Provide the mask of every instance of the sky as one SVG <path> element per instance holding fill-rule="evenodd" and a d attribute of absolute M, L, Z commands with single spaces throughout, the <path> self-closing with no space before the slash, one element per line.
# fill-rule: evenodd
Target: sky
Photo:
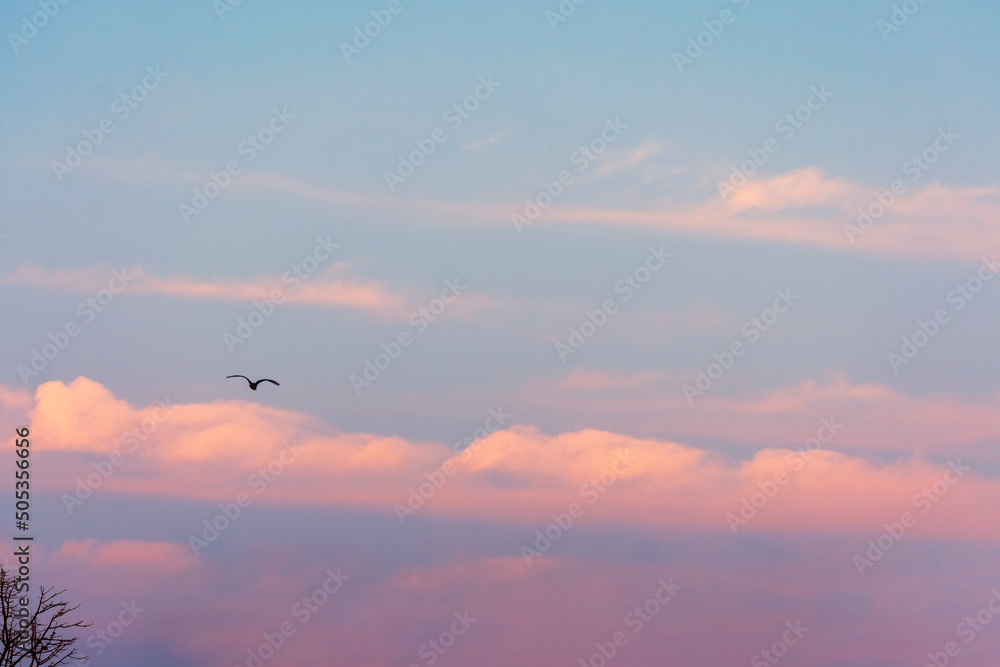
<path fill-rule="evenodd" d="M 368 2 L 9 0 L 0 12 L 0 286 L 5 312 L 0 349 L 2 563 L 7 570 L 30 535 L 30 587 L 55 586 L 77 608 L 79 665 L 228 666 L 635 665 L 994 666 L 1000 647 L 1000 470 L 998 405 L 1000 269 L 1000 10 L 995 3 L 918 0 L 631 2 Z M 15 473 L 18 449 L 29 450 L 29 525 L 15 524 Z"/>

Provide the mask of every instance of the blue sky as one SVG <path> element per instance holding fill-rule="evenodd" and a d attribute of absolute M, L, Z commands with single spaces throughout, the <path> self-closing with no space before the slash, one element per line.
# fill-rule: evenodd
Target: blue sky
<path fill-rule="evenodd" d="M 941 354 L 900 377 L 877 363 L 881 350 L 843 349 L 842 339 L 884 341 L 931 305 L 925 295 L 944 291 L 968 266 L 945 258 L 874 257 L 785 244 L 701 239 L 689 230 L 533 225 L 524 236 L 512 234 L 508 217 L 570 165 L 570 157 L 613 116 L 629 125 L 613 146 L 619 160 L 652 145 L 637 184 L 635 173 L 582 174 L 558 203 L 576 207 L 654 208 L 664 199 L 690 208 L 713 200 L 719 179 L 776 132 L 775 122 L 807 100 L 812 87 L 825 86 L 833 97 L 760 168 L 767 177 L 811 167 L 871 190 L 886 187 L 908 157 L 930 144 L 938 127 L 953 127 L 961 138 L 928 177 L 948 187 L 977 187 L 996 181 L 994 156 L 997 48 L 985 36 L 996 8 L 983 3 L 946 10 L 930 3 L 884 40 L 876 23 L 892 13 L 884 3 L 854 4 L 849 11 L 828 3 L 714 3 L 585 4 L 552 30 L 543 4 L 408 5 L 348 64 L 340 48 L 380 5 L 246 2 L 220 20 L 215 10 L 193 3 L 145 3 L 124 12 L 100 5 L 68 4 L 3 69 L 6 212 L 9 256 L 46 268 L 141 264 L 163 273 L 231 280 L 284 271 L 309 250 L 316 235 L 332 234 L 367 278 L 408 286 L 418 302 L 446 277 L 464 276 L 479 294 L 503 295 L 547 311 L 555 301 L 572 311 L 598 302 L 648 243 L 665 244 L 674 251 L 675 263 L 632 307 L 634 314 L 698 303 L 746 317 L 774 288 L 791 283 L 808 294 L 803 309 L 818 319 L 787 324 L 811 329 L 788 348 L 763 350 L 745 371 L 759 387 L 795 381 L 826 367 L 844 366 L 853 376 L 929 392 L 944 383 L 955 392 L 991 392 L 989 365 Z M 500 314 L 483 330 L 481 321 L 444 322 L 421 366 L 394 370 L 410 391 L 428 379 L 466 393 L 526 361 L 545 376 L 563 371 L 533 338 L 563 330 L 558 318 L 521 337 Z M 243 173 L 286 177 L 315 189 L 380 200 L 377 206 L 332 206 L 303 197 L 226 192 L 189 226 L 179 224 L 177 207 L 230 159 L 242 159 L 236 148 L 266 123 L 274 108 L 287 108 L 296 119 Z M 317 360 L 338 377 L 308 409 L 318 415 L 336 414 L 350 387 L 341 378 L 372 350 L 371 339 L 394 335 L 393 323 L 344 321 L 349 313 L 318 314 L 305 308 L 276 323 L 298 333 L 302 365 Z M 205 306 L 160 299 L 147 320 L 119 310 L 141 333 L 106 324 L 121 336 L 104 354 L 130 348 L 137 357 L 175 342 L 190 360 L 171 363 L 181 376 L 219 356 L 220 330 L 241 308 L 205 327 L 169 324 L 206 321 L 190 309 Z M 631 348 L 617 344 L 586 351 L 588 366 L 690 370 L 730 333 L 724 327 L 714 336 L 672 336 Z M 81 169 L 57 182 L 49 165 L 106 117 L 117 126 Z M 383 173 L 436 128 L 446 129 L 447 139 L 407 183 L 388 193 Z M 728 7 L 736 21 L 681 74 L 672 55 Z M 455 131 L 441 116 L 475 89 L 480 76 L 496 78 L 501 86 Z M 159 67 L 168 76 L 122 121 L 111 109 L 112 101 L 142 81 L 147 67 Z M 42 316 L 20 324 L 36 339 L 67 310 L 20 290 Z M 442 214 L 419 204 L 427 201 L 491 206 L 493 214 Z M 251 355 L 277 355 L 283 333 L 276 332 Z M 961 326 L 973 333 L 986 309 L 970 309 Z M 959 331 L 941 347 L 968 348 Z M 112 363 L 100 369 L 130 382 Z M 10 25 L 26 11 L 10 5 Z M 402 433 L 409 425 L 393 422 L 389 432 Z M 365 430 L 385 428 L 366 419 Z"/>
<path fill-rule="evenodd" d="M 409 3 L 391 15 L 385 2 L 243 2 L 221 16 L 211 2 L 67 2 L 29 39 L 12 38 L 43 5 L 17 0 L 0 7 L 0 285 L 8 315 L 0 349 L 0 422 L 39 433 L 40 504 L 55 515 L 43 529 L 46 568 L 73 561 L 68 584 L 99 580 L 106 562 L 129 558 L 152 569 L 183 552 L 183 572 L 254 623 L 285 589 L 271 582 L 282 545 L 292 541 L 299 563 L 281 575 L 307 586 L 314 566 L 339 554 L 356 566 L 383 554 L 367 578 L 379 592 L 353 601 L 327 630 L 366 633 L 368 618 L 420 635 L 389 603 L 411 575 L 435 580 L 428 593 L 444 605 L 471 572 L 519 581 L 502 610 L 514 615 L 535 585 L 557 597 L 570 580 L 536 568 L 514 575 L 520 541 L 625 442 L 650 458 L 599 505 L 557 558 L 573 574 L 597 562 L 609 588 L 593 593 L 615 607 L 614 578 L 645 591 L 646 574 L 667 562 L 698 582 L 724 572 L 729 589 L 704 596 L 674 621 L 682 628 L 718 601 L 772 586 L 783 562 L 800 576 L 774 614 L 821 613 L 823 596 L 848 588 L 861 608 L 880 609 L 876 590 L 854 573 L 848 552 L 873 537 L 946 462 L 961 455 L 976 471 L 901 557 L 926 586 L 908 592 L 902 571 L 885 580 L 895 594 L 953 614 L 976 604 L 996 560 L 982 551 L 998 538 L 969 519 L 996 504 L 997 292 L 989 267 L 1000 245 L 997 227 L 1000 136 L 1000 10 L 995 3 L 914 2 L 898 30 L 885 31 L 899 2 L 584 2 L 553 25 L 559 2 Z M 289 432 L 312 444 L 308 460 L 209 556 L 190 556 L 188 532 L 240 487 L 243 461 L 266 461 Z M 775 452 L 800 446 L 831 413 L 848 425 L 824 451 L 823 470 L 774 501 L 786 503 L 735 539 L 721 516 L 773 472 Z M 915 665 L 906 643 L 948 625 L 929 612 L 911 638 L 897 616 L 875 637 L 852 623 L 852 603 L 841 601 L 808 665 Z M 179 412 L 79 515 L 64 512 L 62 499 L 109 449 L 116 434 L 168 396 Z M 455 458 L 460 469 L 450 493 L 404 533 L 390 507 L 429 469 Z M 311 644 L 287 660 L 338 659 L 347 664 L 405 664 L 408 647 L 373 642 L 335 650 Z M 686 665 L 752 658 L 742 642 L 775 630 L 720 611 L 716 621 L 738 639 L 683 656 Z M 469 461 L 445 449 L 476 430 L 498 406 L 514 415 Z M 232 654 L 212 653 L 192 639 L 161 664 L 208 664 L 237 658 L 245 636 L 231 632 Z M 905 186 L 871 228 L 851 241 L 843 231 L 897 179 Z M 563 360 L 557 348 L 610 298 L 617 308 L 580 348 Z M 694 401 L 683 393 L 736 340 L 747 349 Z M 894 368 L 891 358 L 941 308 L 949 318 L 908 362 Z M 653 247 L 671 256 L 628 301 L 615 285 L 640 271 Z M 799 298 L 752 342 L 743 327 L 774 304 L 779 289 Z M 353 381 L 402 333 L 413 338 L 361 391 Z M 52 167 L 102 125 L 112 128 L 69 174 Z M 949 592 L 934 558 L 940 553 L 949 567 L 971 567 L 969 590 Z M 518 230 L 511 217 L 543 199 L 564 171 L 570 177 L 532 223 Z M 521 630 L 540 663 L 564 656 L 553 636 Z M 391 190 L 385 176 L 428 141 L 435 150 Z M 723 198 L 718 185 L 768 144 L 767 159 Z M 348 60 L 343 51 L 374 14 L 392 19 Z M 32 374 L 31 358 L 74 323 L 80 332 Z M 466 658 L 496 655 L 502 623 L 478 639 Z M 116 664 L 161 654 L 157 643 L 137 639 Z M 213 182 L 228 182 L 188 223 L 183 213 Z M 707 47 L 679 72 L 674 56 L 700 35 Z M 161 620 L 178 613 L 169 592 L 152 586 Z M 657 642 L 621 662 L 661 660 L 668 646 Z M 225 375 L 278 378 L 254 393 Z M 231 341 L 254 311 L 267 315 L 244 342 Z M 847 567 L 810 588 L 803 581 L 836 562 Z M 959 283 L 978 286 L 961 308 L 949 296 Z M 330 522 L 307 538 L 284 531 L 315 521 Z M 252 592 L 226 598 L 235 570 Z M 106 297 L 103 311 L 88 321 L 81 303 Z M 448 281 L 468 286 L 453 301 L 439 300 Z M 115 270 L 132 277 L 121 291 L 106 291 Z M 926 171 L 906 170 L 914 156 L 929 156 Z M 781 121 L 798 113 L 793 133 Z"/>

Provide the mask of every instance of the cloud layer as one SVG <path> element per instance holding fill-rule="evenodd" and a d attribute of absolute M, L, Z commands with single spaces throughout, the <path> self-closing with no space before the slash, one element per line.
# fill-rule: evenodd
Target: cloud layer
<path fill-rule="evenodd" d="M 723 407 L 731 415 L 757 414 L 757 439 L 773 429 L 775 442 L 787 439 L 788 428 L 768 414 L 802 414 L 818 407 L 846 407 L 844 400 L 868 405 L 866 409 L 830 412 L 819 411 L 813 432 L 798 443 L 759 448 L 750 460 L 737 461 L 683 444 L 589 429 L 554 435 L 504 420 L 503 412 L 466 447 L 360 433 L 344 433 L 300 414 L 239 401 L 178 405 L 162 403 L 136 409 L 83 376 L 68 385 L 49 381 L 38 388 L 30 428 L 41 445 L 39 456 L 58 455 L 58 466 L 41 484 L 52 490 L 70 490 L 118 456 L 113 473 L 101 483 L 101 493 L 226 503 L 243 493 L 268 505 L 359 509 L 397 518 L 402 525 L 419 517 L 486 521 L 542 527 L 575 502 L 588 525 L 614 524 L 646 528 L 683 527 L 715 532 L 814 533 L 827 536 L 880 530 L 882 521 L 896 520 L 903 511 L 919 512 L 920 522 L 912 531 L 922 537 L 994 542 L 1000 539 L 1000 529 L 984 526 L 978 517 L 1000 497 L 1000 482 L 983 473 L 984 460 L 947 451 L 986 436 L 995 423 L 995 414 L 966 405 L 929 413 L 921 400 L 907 402 L 878 387 L 800 387 L 780 392 L 758 404 Z M 849 434 L 879 432 L 878 423 L 905 423 L 908 416 L 916 420 L 908 436 L 934 442 L 948 424 L 963 423 L 966 429 L 934 449 L 936 462 L 905 455 L 886 465 L 864 454 L 875 443 Z M 711 420 L 719 408 L 713 405 L 702 419 Z M 854 454 L 843 453 L 841 443 L 851 443 Z M 907 439 L 908 448 L 919 451 L 919 442 Z"/>

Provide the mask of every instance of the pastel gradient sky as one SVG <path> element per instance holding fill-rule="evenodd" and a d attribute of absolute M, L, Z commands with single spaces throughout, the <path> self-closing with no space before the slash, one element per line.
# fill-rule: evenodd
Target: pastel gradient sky
<path fill-rule="evenodd" d="M 1000 7 L 984 1 L 705 2 L 367 2 L 11 0 L 0 5 L 0 285 L 5 314 L 0 351 L 0 429 L 4 435 L 0 560 L 12 563 L 14 429 L 31 429 L 33 583 L 65 589 L 87 627 L 78 644 L 96 666 L 222 666 L 606 665 L 890 667 L 935 664 L 994 667 L 1000 651 L 1000 313 Z M 252 391 L 234 373 L 279 380 Z"/>

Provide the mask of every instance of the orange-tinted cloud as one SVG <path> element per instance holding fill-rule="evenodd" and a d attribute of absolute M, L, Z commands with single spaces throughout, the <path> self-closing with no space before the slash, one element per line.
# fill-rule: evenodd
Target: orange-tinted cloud
<path fill-rule="evenodd" d="M 831 205 L 844 209 L 844 202 L 859 196 L 863 189 L 845 179 L 829 178 L 820 170 L 815 168 L 805 168 L 782 174 L 771 179 L 749 180 L 735 191 L 727 200 L 730 209 L 735 212 L 751 209 L 758 209 L 762 211 L 785 211 L 798 208 Z"/>
<path fill-rule="evenodd" d="M 1000 191 L 995 187 L 964 188 L 944 186 L 938 183 L 905 183 L 907 189 L 865 233 L 851 241 L 843 226 L 856 222 L 858 207 L 867 207 L 876 201 L 875 190 L 838 177 L 830 177 L 817 167 L 807 167 L 771 177 L 752 177 L 723 202 L 717 195 L 699 205 L 681 205 L 667 198 L 653 208 L 596 208 L 564 206 L 557 203 L 544 211 L 537 224 L 562 224 L 640 227 L 702 236 L 751 239 L 838 248 L 849 252 L 871 252 L 912 257 L 978 259 L 982 253 L 1000 249 L 1000 229 L 996 222 L 1000 213 Z M 507 220 L 522 204 L 487 205 L 442 201 L 398 199 L 331 191 L 278 176 L 263 177 L 269 187 L 328 204 L 412 210 L 469 221 Z M 629 155 L 622 164 L 630 166 L 656 152 L 660 146 L 651 138 Z"/>
<path fill-rule="evenodd" d="M 145 577 L 173 577 L 194 571 L 197 566 L 197 558 L 191 550 L 177 544 L 126 539 L 109 542 L 101 542 L 93 537 L 79 540 L 68 540 L 62 543 L 59 549 L 49 555 L 51 565 L 57 568 L 71 569 L 75 564 L 87 566 L 89 578 L 103 578 L 104 583 L 130 572 L 139 582 Z"/>
<path fill-rule="evenodd" d="M 226 301 L 270 300 L 275 291 L 280 292 L 280 303 L 287 303 L 349 308 L 368 311 L 387 316 L 405 314 L 409 299 L 395 293 L 381 283 L 346 277 L 351 264 L 345 262 L 338 262 L 311 275 L 304 281 L 290 272 L 285 275 L 248 281 L 202 281 L 183 276 L 163 278 L 152 275 L 142 267 L 136 266 L 118 270 L 124 274 L 127 284 L 123 289 L 118 279 L 113 285 L 114 290 L 129 294 L 150 294 L 189 299 L 204 299 Z M 2 278 L 4 284 L 76 293 L 95 293 L 107 288 L 114 275 L 111 267 L 97 267 L 81 270 L 51 270 L 31 265 L 24 265 Z"/>
<path fill-rule="evenodd" d="M 242 493 L 265 502 L 286 505 L 366 508 L 407 519 L 417 513 L 541 525 L 578 502 L 587 521 L 648 526 L 688 526 L 727 531 L 725 517 L 781 471 L 786 478 L 746 530 L 839 532 L 873 529 L 918 506 L 913 497 L 945 474 L 948 466 L 907 458 L 888 466 L 836 451 L 843 436 L 865 429 L 845 416 L 831 415 L 843 423 L 823 450 L 805 459 L 791 448 L 772 447 L 758 451 L 751 460 L 740 463 L 682 444 L 591 429 L 549 436 L 527 425 L 491 433 L 457 455 L 444 445 L 359 433 L 339 433 L 304 415 L 241 402 L 228 402 L 171 406 L 170 415 L 116 465 L 100 491 L 131 495 L 230 502 Z M 79 459 L 66 459 L 40 484 L 65 494 L 96 468 L 90 453 L 108 454 L 123 427 L 150 419 L 157 406 L 136 410 L 93 381 L 81 377 L 69 385 L 49 382 L 38 388 L 31 426 L 42 448 L 78 452 Z M 959 477 L 915 531 L 974 540 L 1000 540 L 1000 527 L 982 524 L 982 510 L 1000 505 L 1000 483 L 972 470 Z M 842 385 L 806 391 L 806 399 L 778 394 L 756 404 L 755 415 L 815 406 L 817 400 L 886 402 L 885 391 Z M 920 400 L 908 406 L 904 402 L 891 417 L 900 420 L 929 410 Z M 976 415 L 969 406 L 957 406 L 944 419 Z"/>
<path fill-rule="evenodd" d="M 547 413 L 588 415 L 592 423 L 629 425 L 640 433 L 663 432 L 683 437 L 721 439 L 739 449 L 766 446 L 794 447 L 803 445 L 817 430 L 821 417 L 832 417 L 845 424 L 832 446 L 836 450 L 859 454 L 925 455 L 938 458 L 954 454 L 966 454 L 991 463 L 1000 461 L 993 443 L 1000 428 L 995 396 L 985 400 L 961 400 L 949 395 L 908 395 L 876 383 L 853 384 L 845 372 L 835 371 L 820 379 L 807 379 L 793 385 L 743 393 L 723 393 L 714 387 L 689 403 L 680 389 L 687 382 L 694 382 L 693 375 L 648 374 L 623 375 L 577 369 L 560 378 L 530 381 L 517 391 L 539 410 Z"/>
<path fill-rule="evenodd" d="M 806 167 L 770 177 L 752 176 L 723 202 L 712 186 L 710 198 L 694 205 L 682 205 L 671 199 L 660 200 L 656 206 L 577 207 L 554 204 L 546 209 L 536 224 L 586 225 L 637 227 L 701 236 L 749 239 L 837 248 L 849 252 L 868 252 L 918 258 L 978 259 L 984 253 L 1000 249 L 1000 190 L 996 187 L 950 187 L 933 182 L 904 183 L 906 189 L 863 235 L 851 241 L 843 226 L 856 222 L 858 207 L 869 207 L 889 183 L 873 188 L 828 175 L 816 167 Z M 263 190 L 286 193 L 331 206 L 432 214 L 433 219 L 450 218 L 463 224 L 494 224 L 522 208 L 524 203 L 485 204 L 440 200 L 422 200 L 327 189 L 278 174 L 249 174 L 235 183 L 232 190 L 253 193 Z M 158 182 L 165 178 L 181 183 L 203 176 L 168 170 L 148 159 L 125 165 L 95 158 L 90 166 L 115 180 Z M 637 165 L 662 149 L 656 138 L 649 137 L 637 148 L 616 156 L 604 169 L 613 171 Z M 730 178 L 728 172 L 719 174 L 720 181 Z"/>

